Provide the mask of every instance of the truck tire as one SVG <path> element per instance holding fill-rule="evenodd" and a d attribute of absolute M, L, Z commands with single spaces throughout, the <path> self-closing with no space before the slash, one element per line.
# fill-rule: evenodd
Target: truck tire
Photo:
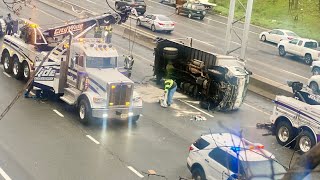
<path fill-rule="evenodd" d="M 120 7 L 118 3 L 115 3 L 115 9 L 118 10 L 120 9 Z"/>
<path fill-rule="evenodd" d="M 80 100 L 78 107 L 79 118 L 80 122 L 84 124 L 88 124 L 89 122 L 92 117 L 92 112 L 89 104 L 87 100 L 83 98 L 83 99 Z"/>
<path fill-rule="evenodd" d="M 21 63 L 19 61 L 18 57 L 15 56 L 13 59 L 13 71 L 12 69 L 13 73 L 13 77 L 17 79 L 17 80 L 21 80 L 23 77 L 23 67 Z"/>
<path fill-rule="evenodd" d="M 315 75 L 320 75 L 320 68 L 318 67 L 314 67 L 312 70 L 312 74 Z"/>
<path fill-rule="evenodd" d="M 312 59 L 312 58 L 310 54 L 306 54 L 304 58 L 304 60 L 307 65 L 311 65 L 313 60 Z"/>
<path fill-rule="evenodd" d="M 313 81 L 311 83 L 310 81 L 309 88 L 312 89 L 313 93 L 317 94 L 319 91 L 319 87 L 317 83 Z"/>
<path fill-rule="evenodd" d="M 308 130 L 302 130 L 304 131 L 300 134 L 296 143 L 297 150 L 301 150 L 299 151 L 302 155 L 303 154 L 309 151 L 316 143 L 316 141 L 314 137 L 313 133 L 312 133 Z"/>
<path fill-rule="evenodd" d="M 202 168 L 200 167 L 195 167 L 195 168 L 191 170 L 192 178 L 195 180 L 206 180 L 206 177 L 204 172 Z"/>
<path fill-rule="evenodd" d="M 190 13 L 188 13 L 188 18 L 191 19 L 192 18 L 192 14 Z"/>
<path fill-rule="evenodd" d="M 3 54 L 4 58 L 3 63 L 4 70 L 5 72 L 10 74 L 12 71 L 12 61 L 10 56 L 8 52 L 7 52 Z"/>
<path fill-rule="evenodd" d="M 28 81 L 30 77 L 30 69 L 28 64 L 25 60 L 22 64 L 23 72 L 23 77 L 24 81 Z"/>
<path fill-rule="evenodd" d="M 283 57 L 284 55 L 285 57 L 286 53 L 284 46 L 279 46 L 279 50 L 278 48 L 279 52 L 279 55 Z"/>
<path fill-rule="evenodd" d="M 282 121 L 278 123 L 276 127 L 276 138 L 279 144 L 283 146 L 291 146 L 291 143 L 288 142 L 291 142 L 293 140 L 294 136 L 294 132 L 292 126 L 286 121 Z"/>

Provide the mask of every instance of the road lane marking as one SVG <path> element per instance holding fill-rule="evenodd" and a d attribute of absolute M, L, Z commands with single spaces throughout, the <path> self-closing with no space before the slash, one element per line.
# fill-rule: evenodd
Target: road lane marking
<path fill-rule="evenodd" d="M 131 166 L 127 166 L 128 170 L 129 169 L 139 177 L 142 178 L 143 178 L 145 177 Z"/>
<path fill-rule="evenodd" d="M 2 168 L 0 168 L 0 173 L 5 180 L 12 180 Z"/>
<path fill-rule="evenodd" d="M 245 105 L 260 112 L 265 114 L 269 116 L 272 115 L 270 113 L 266 112 L 255 107 L 246 103 L 242 103 Z"/>
<path fill-rule="evenodd" d="M 64 117 L 64 115 L 57 110 L 55 108 L 53 111 L 61 117 Z"/>
<path fill-rule="evenodd" d="M 207 115 L 208 115 L 208 116 L 213 118 L 214 116 L 196 107 L 183 100 L 179 99 L 178 98 L 179 101 L 184 103 L 193 108 Z"/>
<path fill-rule="evenodd" d="M 87 137 L 96 144 L 98 144 L 99 146 L 100 142 L 95 139 L 91 136 L 90 135 L 86 135 L 86 137 Z"/>
<path fill-rule="evenodd" d="M 9 73 L 4 72 L 3 73 L 3 74 L 10 78 L 12 77 L 8 74 Z"/>
<path fill-rule="evenodd" d="M 27 5 L 28 7 L 32 9 L 34 8 L 43 13 L 47 15 L 57 19 L 61 21 L 66 22 L 62 19 L 57 17 L 42 10 L 36 7 L 32 6 L 28 4 Z"/>
<path fill-rule="evenodd" d="M 85 0 L 88 2 L 92 3 L 93 4 L 97 4 L 97 3 L 90 0 Z"/>

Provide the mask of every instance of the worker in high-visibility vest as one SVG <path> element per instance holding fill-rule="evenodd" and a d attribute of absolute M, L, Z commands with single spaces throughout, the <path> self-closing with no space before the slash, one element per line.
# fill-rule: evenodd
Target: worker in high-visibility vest
<path fill-rule="evenodd" d="M 105 43 L 109 43 L 107 44 L 111 43 L 112 34 L 112 30 L 113 30 L 111 26 L 112 25 L 109 25 L 105 27 Z"/>
<path fill-rule="evenodd" d="M 102 38 L 102 28 L 100 26 L 96 26 L 98 27 L 95 27 L 94 32 L 94 38 Z"/>
<path fill-rule="evenodd" d="M 165 93 L 163 101 L 161 104 L 161 106 L 165 107 L 170 106 L 173 102 L 173 96 L 177 89 L 177 84 L 174 80 L 170 79 L 165 79 L 167 80 L 162 80 L 163 84 L 164 82 L 164 87 Z"/>

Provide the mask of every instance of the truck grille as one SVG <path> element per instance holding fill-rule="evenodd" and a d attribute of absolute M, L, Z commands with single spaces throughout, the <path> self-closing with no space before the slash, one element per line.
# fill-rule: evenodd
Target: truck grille
<path fill-rule="evenodd" d="M 133 84 L 125 84 L 121 83 L 123 84 L 110 84 L 109 91 L 110 89 L 109 98 L 109 106 L 130 106 L 132 93 L 133 89 Z"/>

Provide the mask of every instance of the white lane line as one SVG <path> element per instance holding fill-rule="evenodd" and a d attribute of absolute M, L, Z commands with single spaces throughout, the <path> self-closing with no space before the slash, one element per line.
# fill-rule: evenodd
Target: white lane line
<path fill-rule="evenodd" d="M 3 74 L 10 78 L 12 77 L 8 74 L 9 73 L 4 72 L 3 73 Z"/>
<path fill-rule="evenodd" d="M 97 4 L 97 3 L 90 0 L 85 0 L 88 2 L 92 3 L 93 4 Z"/>
<path fill-rule="evenodd" d="M 131 53 L 135 55 L 133 56 L 136 56 L 151 63 L 155 63 L 154 62 L 143 57 L 135 53 Z M 112 44 L 118 48 L 124 50 L 122 51 L 130 52 L 128 50 L 121 47 L 115 44 Z"/>
<path fill-rule="evenodd" d="M 1 167 L 0 169 L 0 173 L 5 180 L 11 180 L 11 179 L 7 174 Z"/>
<path fill-rule="evenodd" d="M 90 135 L 86 135 L 86 137 L 87 137 L 96 144 L 98 144 L 99 146 L 100 142 L 95 139 L 91 136 Z"/>
<path fill-rule="evenodd" d="M 255 107 L 246 103 L 242 103 L 245 105 L 260 112 L 265 114 L 269 116 L 272 115 L 270 113 L 266 112 Z"/>
<path fill-rule="evenodd" d="M 32 9 L 34 8 L 41 12 L 42 12 L 42 13 L 54 18 L 64 22 L 64 20 L 55 16 L 44 11 L 36 7 L 32 6 L 28 4 L 27 5 L 28 7 Z"/>
<path fill-rule="evenodd" d="M 129 169 L 139 177 L 142 178 L 143 178 L 145 177 L 131 166 L 127 166 L 128 170 Z"/>
<path fill-rule="evenodd" d="M 53 111 L 61 117 L 64 117 L 64 115 L 57 110 L 55 108 Z"/>
<path fill-rule="evenodd" d="M 210 117 L 214 117 L 214 116 L 196 107 L 183 100 L 179 99 L 178 98 L 179 101 L 184 103 L 193 108 L 209 116 Z"/>

